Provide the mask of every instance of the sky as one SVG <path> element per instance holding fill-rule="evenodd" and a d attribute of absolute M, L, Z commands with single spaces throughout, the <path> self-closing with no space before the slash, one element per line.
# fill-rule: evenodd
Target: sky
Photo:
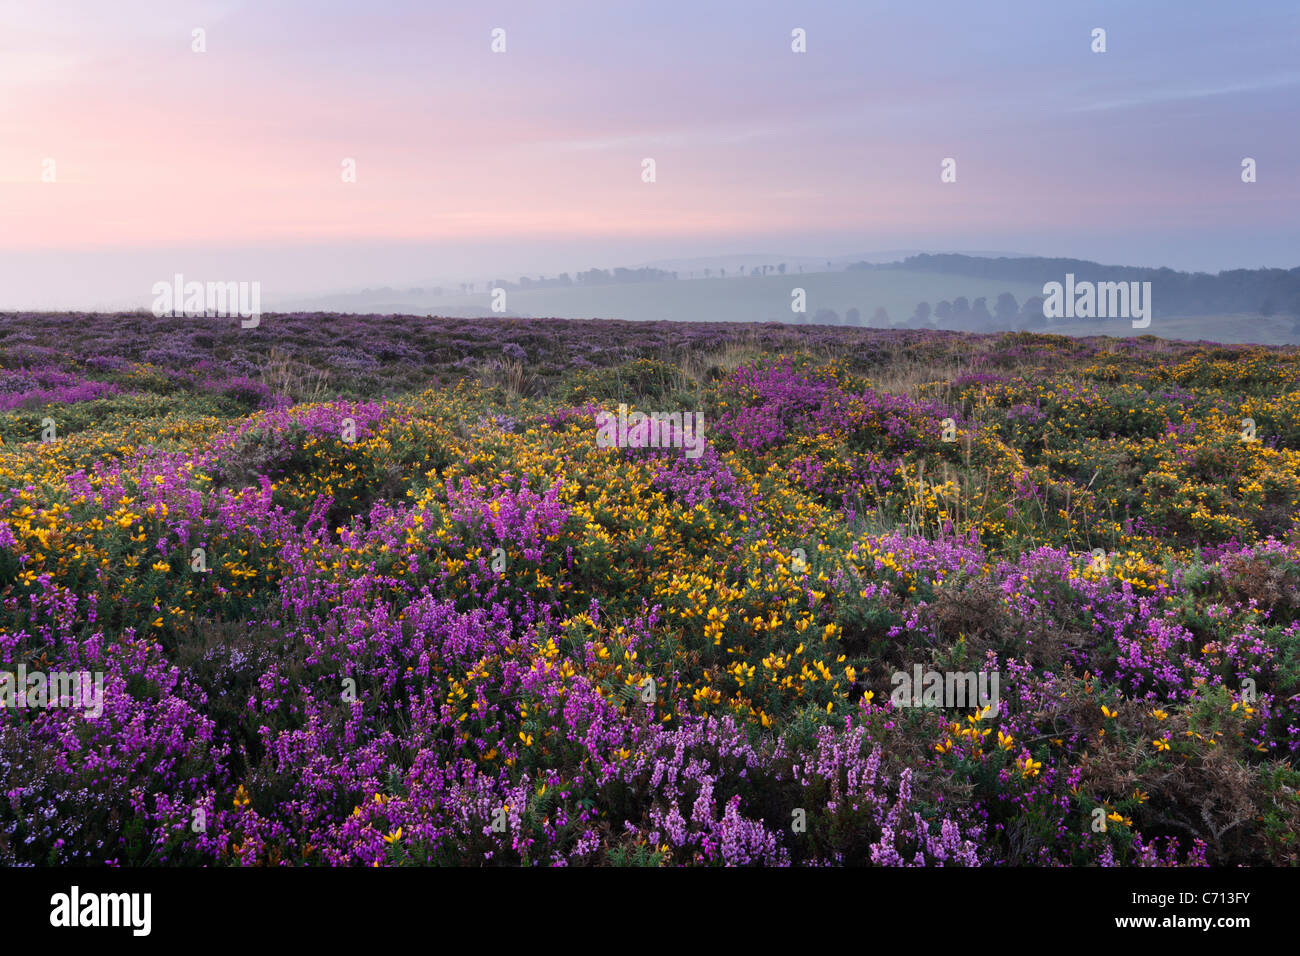
<path fill-rule="evenodd" d="M 1300 2 L 1289 0 L 820 2 L 816 0 L 525 2 L 189 0 L 0 0 L 0 309 L 80 309 L 148 305 L 152 283 L 172 278 L 261 281 L 264 301 L 360 287 L 627 266 L 657 259 L 755 252 L 836 256 L 882 249 L 992 249 L 1196 270 L 1300 265 Z M 1257 182 L 1242 183 L 1241 161 L 1255 159 Z M 943 159 L 956 160 L 956 182 L 940 182 Z M 1106 53 L 1093 52 L 1093 29 L 1106 30 Z M 792 51 L 794 29 L 804 30 L 807 52 Z M 504 30 L 505 52 L 492 52 L 493 30 Z M 655 182 L 642 181 L 645 158 L 655 160 Z"/>

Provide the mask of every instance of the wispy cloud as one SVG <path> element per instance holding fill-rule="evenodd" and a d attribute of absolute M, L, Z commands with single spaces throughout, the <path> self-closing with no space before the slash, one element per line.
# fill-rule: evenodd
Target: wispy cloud
<path fill-rule="evenodd" d="M 1081 105 L 1071 108 L 1076 112 L 1085 112 L 1126 109 L 1165 103 L 1241 95 L 1300 86 L 1300 72 L 1285 74 L 1209 87 L 1190 88 L 1186 87 L 1155 89 L 1125 96 L 1118 99 Z"/>

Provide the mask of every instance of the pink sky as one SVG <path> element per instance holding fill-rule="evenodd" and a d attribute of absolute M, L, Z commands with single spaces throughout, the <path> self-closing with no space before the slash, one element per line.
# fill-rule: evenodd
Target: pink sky
<path fill-rule="evenodd" d="M 447 4 L 142 1 L 107 5 L 88 2 L 0 3 L 0 249 L 55 269 L 52 256 L 149 249 L 151 270 L 167 250 L 387 242 L 534 242 L 542 254 L 557 242 L 606 240 L 632 258 L 648 240 L 745 252 L 754 239 L 855 248 L 960 244 L 1104 258 L 1106 240 L 1146 236 L 1148 262 L 1200 229 L 1198 250 L 1221 232 L 1227 267 L 1247 236 L 1259 258 L 1300 260 L 1296 247 L 1296 124 L 1277 121 L 1300 91 L 1295 5 L 1266 2 L 1249 25 L 1206 3 L 1199 29 L 1188 27 L 1187 4 L 1154 3 L 1139 17 L 1121 3 L 1098 3 L 1084 16 L 1014 1 L 1004 23 L 956 2 L 939 18 L 887 4 L 676 3 Z M 1241 156 L 1258 154 L 1265 176 L 1247 192 L 1233 172 Z M 1109 24 L 1113 49 L 1102 58 L 1087 50 L 1093 20 Z M 792 54 L 789 33 L 796 24 L 808 30 L 809 52 Z M 958 158 L 958 184 L 940 184 L 939 161 Z M 490 52 L 490 29 L 507 29 L 507 53 Z M 657 183 L 640 182 L 641 158 L 657 160 Z M 28 267 L 0 266 L 0 281 L 19 282 Z M 191 30 L 206 29 L 207 53 L 191 52 Z M 345 156 L 357 160 L 357 183 L 340 180 Z M 45 158 L 56 161 L 56 183 L 40 181 Z"/>

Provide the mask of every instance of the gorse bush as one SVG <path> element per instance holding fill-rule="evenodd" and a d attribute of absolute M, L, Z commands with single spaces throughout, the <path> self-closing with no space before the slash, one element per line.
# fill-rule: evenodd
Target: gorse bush
<path fill-rule="evenodd" d="M 9 864 L 442 865 L 1252 865 L 1298 862 L 1300 734 L 1300 359 L 1295 351 L 1030 335 L 988 336 L 850 329 L 267 315 L 255 331 L 197 320 L 159 331 L 149 316 L 23 316 L 0 321 L 0 393 L 23 398 L 0 409 L 0 673 L 89 671 L 103 676 L 101 708 L 18 706 L 0 708 L 0 859 Z M 623 406 L 636 413 L 701 413 L 704 450 L 598 444 L 596 414 Z M 997 675 L 997 703 L 899 694 L 898 676 L 922 673 Z"/>

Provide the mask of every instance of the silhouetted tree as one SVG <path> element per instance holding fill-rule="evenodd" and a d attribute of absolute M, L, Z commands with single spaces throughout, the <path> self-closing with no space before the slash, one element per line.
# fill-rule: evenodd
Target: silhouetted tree
<path fill-rule="evenodd" d="M 950 320 L 952 325 L 957 328 L 969 328 L 972 320 L 972 315 L 969 303 L 965 296 L 959 296 L 953 300 Z"/>
<path fill-rule="evenodd" d="M 850 307 L 845 314 L 845 324 L 851 326 L 862 326 L 861 315 L 859 309 L 855 307 Z"/>
<path fill-rule="evenodd" d="M 1001 323 L 1010 324 L 1017 316 L 1020 310 L 1019 306 L 1014 296 L 1008 292 L 1003 292 L 997 299 L 994 312 Z"/>

